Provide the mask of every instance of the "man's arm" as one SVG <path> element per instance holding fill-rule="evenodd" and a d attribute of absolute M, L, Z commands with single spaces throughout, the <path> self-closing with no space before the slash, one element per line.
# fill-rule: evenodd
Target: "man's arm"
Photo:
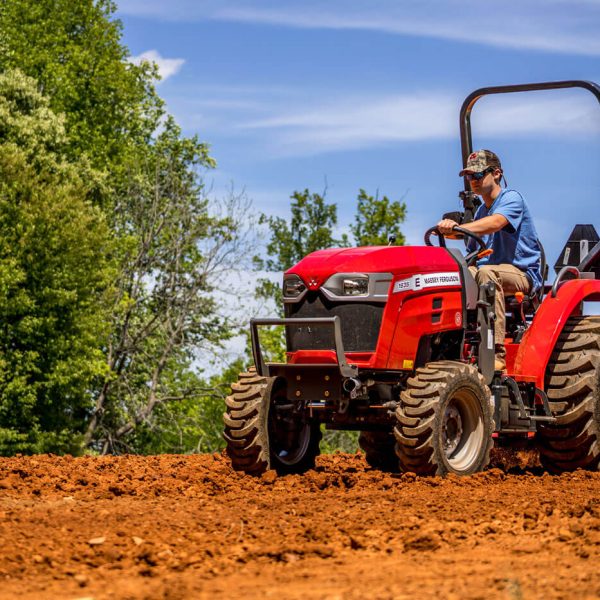
<path fill-rule="evenodd" d="M 500 214 L 493 214 L 460 226 L 461 227 L 479 235 L 485 235 L 499 231 L 509 224 L 507 218 Z M 453 227 L 459 224 L 450 219 L 445 219 L 440 221 L 437 226 L 443 235 L 451 235 Z"/>

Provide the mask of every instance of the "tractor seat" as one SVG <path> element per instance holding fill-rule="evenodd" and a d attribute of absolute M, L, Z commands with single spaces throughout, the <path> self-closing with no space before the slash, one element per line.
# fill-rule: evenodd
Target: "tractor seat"
<path fill-rule="evenodd" d="M 539 239 L 537 239 L 541 252 L 541 262 L 542 284 L 539 289 L 533 291 L 523 297 L 522 302 L 514 295 L 505 297 L 505 301 L 506 311 L 516 315 L 522 314 L 527 315 L 534 314 L 541 302 L 544 295 L 544 284 L 548 275 L 548 266 L 546 262 L 545 251 Z M 530 280 L 531 285 L 534 283 Z"/>
<path fill-rule="evenodd" d="M 541 288 L 534 291 L 527 295 L 525 295 L 521 302 L 515 295 L 507 296 L 505 298 L 506 311 L 515 314 L 520 314 L 522 309 L 524 315 L 529 315 L 535 313 L 540 304 L 543 293 L 543 285 Z"/>

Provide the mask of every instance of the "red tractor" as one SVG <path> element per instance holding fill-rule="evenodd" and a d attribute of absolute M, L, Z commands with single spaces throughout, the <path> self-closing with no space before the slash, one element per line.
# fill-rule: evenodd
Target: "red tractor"
<path fill-rule="evenodd" d="M 328 428 L 361 430 L 359 441 L 369 464 L 382 469 L 409 471 L 422 475 L 471 474 L 486 468 L 493 444 L 510 447 L 536 443 L 544 467 L 554 472 L 600 467 L 600 316 L 583 316 L 583 303 L 600 302 L 600 242 L 593 226 L 577 226 L 555 267 L 558 272 L 553 284 L 527 296 L 507 298 L 507 373 L 494 371 L 494 288 L 478 286 L 468 269 L 486 249 L 482 239 L 464 229 L 457 232 L 475 238 L 479 248 L 465 257 L 459 250 L 447 247 L 441 234 L 432 242 L 433 227 L 425 235 L 425 246 L 388 246 L 329 249 L 311 253 L 283 275 L 284 319 L 252 319 L 251 326 L 255 371 L 241 374 L 226 402 L 224 418 L 227 452 L 234 469 L 258 475 L 270 468 L 282 473 L 301 472 L 312 467 L 319 452 L 322 423 Z M 462 106 L 460 120 L 463 166 L 472 150 L 470 115 L 474 103 L 483 95 L 575 87 L 587 88 L 600 102 L 600 86 L 583 80 L 484 88 L 471 93 Z M 260 326 L 285 325 L 287 349 L 287 363 L 264 363 L 259 337 Z M 465 180 L 464 211 L 453 218 L 464 224 L 471 219 L 478 199 L 471 194 Z"/>

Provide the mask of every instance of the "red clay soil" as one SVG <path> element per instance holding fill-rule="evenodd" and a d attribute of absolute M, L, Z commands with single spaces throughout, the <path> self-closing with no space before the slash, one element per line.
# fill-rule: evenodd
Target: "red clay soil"
<path fill-rule="evenodd" d="M 422 598 L 459 599 L 600 598 L 600 472 L 579 472 L 557 476 L 535 473 L 508 474 L 498 468 L 467 478 L 417 478 L 413 474 L 390 475 L 368 468 L 361 454 L 320 457 L 317 469 L 302 476 L 278 477 L 271 471 L 258 480 L 233 472 L 222 455 L 78 458 L 45 456 L 0 459 L 0 598 L 138 599 L 235 598 L 418 599 Z"/>

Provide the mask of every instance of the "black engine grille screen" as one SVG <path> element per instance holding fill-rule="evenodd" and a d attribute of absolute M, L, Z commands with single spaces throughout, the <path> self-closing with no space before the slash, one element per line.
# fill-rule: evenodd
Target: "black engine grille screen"
<path fill-rule="evenodd" d="M 371 352 L 375 350 L 380 329 L 383 312 L 385 304 L 381 303 L 339 302 L 334 303 L 329 301 L 317 292 L 307 293 L 302 301 L 296 304 L 285 304 L 286 317 L 315 318 L 339 316 L 341 321 L 342 340 L 345 352 Z M 333 326 L 301 326 L 293 325 L 287 327 L 287 345 L 289 351 L 304 350 L 326 350 L 335 348 Z"/>

